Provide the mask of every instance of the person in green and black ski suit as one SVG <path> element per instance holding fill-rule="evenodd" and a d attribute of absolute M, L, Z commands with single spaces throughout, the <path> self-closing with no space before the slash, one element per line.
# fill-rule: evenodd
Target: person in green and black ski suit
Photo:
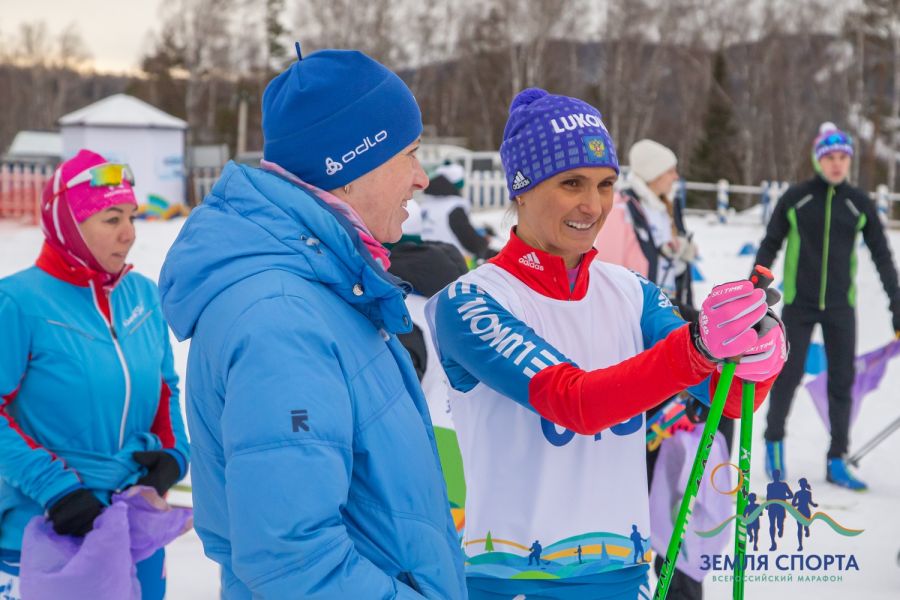
<path fill-rule="evenodd" d="M 782 317 L 791 351 L 786 364 L 772 389 L 767 418 L 766 441 L 766 469 L 769 476 L 777 469 L 786 477 L 785 450 L 785 423 L 795 391 L 802 378 L 813 328 L 817 322 L 822 326 L 827 363 L 829 418 L 831 426 L 831 442 L 827 457 L 826 477 L 830 482 L 854 490 L 865 490 L 867 485 L 850 473 L 843 458 L 847 451 L 852 400 L 851 391 L 855 376 L 856 308 L 856 276 L 858 236 L 862 233 L 889 299 L 894 334 L 900 331 L 900 296 L 897 273 L 883 227 L 873 202 L 864 191 L 850 185 L 847 180 L 853 153 L 853 140 L 831 123 L 824 123 L 813 145 L 813 164 L 817 174 L 810 180 L 791 186 L 777 202 L 755 262 L 769 268 L 787 237 L 784 276 L 784 308 Z"/>

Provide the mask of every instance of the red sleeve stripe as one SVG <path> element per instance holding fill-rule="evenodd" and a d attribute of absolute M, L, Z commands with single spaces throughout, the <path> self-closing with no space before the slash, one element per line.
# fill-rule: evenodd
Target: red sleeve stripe
<path fill-rule="evenodd" d="M 686 388 L 701 382 L 714 370 L 714 364 L 702 358 L 692 346 L 688 325 L 675 330 L 651 348 L 616 365 L 587 372 L 566 362 L 544 369 L 533 377 L 529 385 L 529 398 L 534 409 L 545 418 L 580 434 L 591 435 L 624 421 L 653 407 Z"/>
<path fill-rule="evenodd" d="M 7 421 L 10 428 L 14 431 L 25 441 L 29 448 L 33 450 L 38 449 L 42 449 L 49 453 L 54 461 L 58 458 L 55 454 L 47 450 L 31 437 L 26 434 L 8 412 L 7 407 L 14 399 L 18 395 L 19 387 L 9 394 L 2 397 L 3 401 L 0 405 L 0 417 L 2 417 Z"/>
<path fill-rule="evenodd" d="M 175 447 L 175 437 L 170 414 L 170 406 L 171 390 L 164 380 L 161 385 L 160 398 L 158 408 L 150 431 L 155 434 L 161 440 L 163 448 L 170 449 Z"/>

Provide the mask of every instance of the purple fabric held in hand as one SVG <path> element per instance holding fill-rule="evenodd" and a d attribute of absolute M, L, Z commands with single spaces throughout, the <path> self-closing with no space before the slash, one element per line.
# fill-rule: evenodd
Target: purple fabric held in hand
<path fill-rule="evenodd" d="M 42 516 L 33 518 L 25 528 L 20 565 L 20 584 L 22 596 L 31 600 L 46 600 L 62 598 L 91 598 L 95 600 L 140 600 L 141 592 L 135 565 L 193 527 L 192 509 L 170 507 L 151 487 L 135 486 L 112 497 L 112 502 L 95 521 L 93 530 L 83 538 L 60 535 L 53 531 L 52 524 Z"/>

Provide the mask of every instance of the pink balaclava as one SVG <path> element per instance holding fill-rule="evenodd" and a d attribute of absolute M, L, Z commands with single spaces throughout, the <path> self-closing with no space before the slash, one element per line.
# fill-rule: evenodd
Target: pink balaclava
<path fill-rule="evenodd" d="M 72 266 L 83 266 L 99 273 L 107 273 L 89 250 L 77 225 L 94 214 L 111 206 L 121 204 L 137 204 L 132 186 L 124 181 L 119 185 L 93 187 L 90 182 L 80 183 L 67 190 L 66 182 L 89 168 L 110 162 L 99 154 L 82 149 L 72 158 L 59 165 L 43 190 L 41 207 L 42 227 L 47 243 L 64 256 Z M 114 278 L 120 274 L 110 274 Z"/>

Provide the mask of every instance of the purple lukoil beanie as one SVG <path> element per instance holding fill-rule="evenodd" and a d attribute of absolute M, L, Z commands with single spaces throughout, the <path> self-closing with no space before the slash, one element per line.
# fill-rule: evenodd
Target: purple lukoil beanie
<path fill-rule="evenodd" d="M 512 102 L 500 150 L 510 196 L 517 196 L 557 173 L 580 167 L 609 167 L 620 173 L 615 148 L 598 110 L 584 101 L 570 97 L 551 94 L 540 88 L 528 88 L 519 93 Z"/>

